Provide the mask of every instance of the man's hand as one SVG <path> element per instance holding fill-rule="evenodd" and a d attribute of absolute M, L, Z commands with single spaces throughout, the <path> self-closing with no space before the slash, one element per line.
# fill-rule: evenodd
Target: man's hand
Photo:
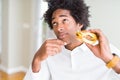
<path fill-rule="evenodd" d="M 112 56 L 111 52 L 108 39 L 107 38 L 103 33 L 101 30 L 97 29 L 93 29 L 88 31 L 95 33 L 97 35 L 99 43 L 98 45 L 93 45 L 87 44 L 87 45 L 91 50 L 94 54 L 96 56 L 100 58 L 106 63 L 112 59 L 113 58 L 113 54 Z"/>
<path fill-rule="evenodd" d="M 64 47 L 64 42 L 58 39 L 49 39 L 51 40 L 46 40 L 39 49 L 36 53 L 33 59 L 32 64 L 32 68 L 33 72 L 38 72 L 40 69 L 40 65 L 41 61 L 45 60 L 48 56 L 52 56 L 57 54 L 61 52 L 61 49 L 63 45 Z"/>

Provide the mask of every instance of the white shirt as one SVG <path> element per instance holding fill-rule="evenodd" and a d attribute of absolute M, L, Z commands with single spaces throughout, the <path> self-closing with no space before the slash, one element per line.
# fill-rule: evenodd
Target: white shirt
<path fill-rule="evenodd" d="M 26 74 L 24 80 L 120 80 L 120 74 L 117 74 L 114 70 L 110 69 L 107 68 L 105 63 L 100 59 L 95 56 L 85 44 L 83 44 L 80 46 L 75 48 L 74 50 L 70 51 L 64 48 L 61 53 L 54 56 L 50 56 L 45 60 L 41 63 L 41 68 L 39 72 L 37 73 L 33 73 L 30 65 L 30 68 Z M 117 49 L 112 45 L 110 45 L 110 46 L 112 53 L 115 53 L 120 56 L 120 51 Z"/>

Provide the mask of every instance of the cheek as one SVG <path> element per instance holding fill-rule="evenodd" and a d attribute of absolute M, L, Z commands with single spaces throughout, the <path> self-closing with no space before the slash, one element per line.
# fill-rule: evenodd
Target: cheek
<path fill-rule="evenodd" d="M 53 31 L 56 36 L 57 32 L 54 28 L 53 30 Z"/>
<path fill-rule="evenodd" d="M 76 38 L 74 37 L 76 37 L 76 33 L 78 30 L 75 26 L 71 28 L 71 30 L 70 28 L 68 32 L 71 36 L 72 37 Z"/>
<path fill-rule="evenodd" d="M 68 30 L 69 30 L 70 33 L 75 33 L 77 30 L 76 26 L 73 26 L 71 25 Z"/>
<path fill-rule="evenodd" d="M 54 33 L 57 38 L 58 36 L 58 31 L 54 29 L 53 30 L 53 35 Z"/>
<path fill-rule="evenodd" d="M 75 29 L 71 29 L 68 31 L 69 35 L 72 35 L 70 36 L 74 37 L 76 33 L 76 30 Z"/>

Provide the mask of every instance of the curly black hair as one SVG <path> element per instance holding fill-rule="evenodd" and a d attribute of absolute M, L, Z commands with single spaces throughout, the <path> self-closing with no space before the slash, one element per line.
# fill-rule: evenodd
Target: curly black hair
<path fill-rule="evenodd" d="M 85 30 L 89 25 L 89 20 L 88 19 L 90 15 L 89 14 L 88 8 L 89 8 L 84 2 L 84 0 L 47 0 L 48 4 L 48 10 L 45 12 L 44 17 L 45 22 L 47 22 L 50 28 L 53 29 L 51 22 L 52 20 L 52 15 L 55 10 L 60 9 L 69 10 L 72 17 L 75 19 L 76 23 L 84 24 L 83 25 L 82 30 Z"/>

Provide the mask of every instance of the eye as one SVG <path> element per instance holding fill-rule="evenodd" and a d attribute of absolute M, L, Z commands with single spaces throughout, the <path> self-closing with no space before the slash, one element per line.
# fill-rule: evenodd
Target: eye
<path fill-rule="evenodd" d="M 53 22 L 52 25 L 53 27 L 59 25 L 55 22 Z"/>
<path fill-rule="evenodd" d="M 67 19 L 63 19 L 63 23 L 69 23 L 69 20 Z"/>

